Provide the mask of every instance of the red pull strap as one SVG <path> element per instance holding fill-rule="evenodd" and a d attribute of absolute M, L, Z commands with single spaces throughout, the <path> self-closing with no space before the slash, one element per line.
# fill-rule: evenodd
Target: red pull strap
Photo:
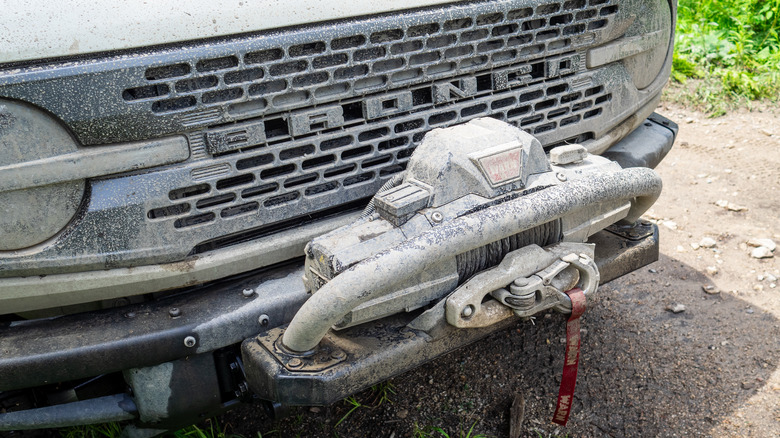
<path fill-rule="evenodd" d="M 563 373 L 560 385 L 559 393 L 556 410 L 552 421 L 562 426 L 566 426 L 571 411 L 577 376 L 580 346 L 580 322 L 579 317 L 583 314 L 586 309 L 586 297 L 582 290 L 578 288 L 574 288 L 565 293 L 570 297 L 572 304 L 572 312 L 567 322 L 566 329 L 566 346 Z"/>

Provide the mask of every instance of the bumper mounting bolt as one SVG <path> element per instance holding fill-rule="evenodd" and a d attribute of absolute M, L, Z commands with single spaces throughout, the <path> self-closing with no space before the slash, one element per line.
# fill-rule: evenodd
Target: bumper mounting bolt
<path fill-rule="evenodd" d="M 440 212 L 436 211 L 431 214 L 431 220 L 437 223 L 441 222 L 443 220 L 443 216 Z"/>
<path fill-rule="evenodd" d="M 173 318 L 177 318 L 177 317 L 181 316 L 181 311 L 179 308 L 175 307 L 169 309 L 169 316 Z"/>
<path fill-rule="evenodd" d="M 192 336 L 188 336 L 184 338 L 184 345 L 189 348 L 194 347 L 196 344 L 196 339 Z"/>
<path fill-rule="evenodd" d="M 267 326 L 269 323 L 269 319 L 268 315 L 264 314 L 263 314 L 259 316 L 258 320 L 259 324 L 263 326 Z"/>
<path fill-rule="evenodd" d="M 565 174 L 561 172 L 557 172 L 556 175 L 557 179 L 561 181 L 567 181 L 567 178 Z"/>
<path fill-rule="evenodd" d="M 242 293 L 244 297 L 251 297 L 253 294 L 254 296 L 254 289 L 250 288 L 245 288 L 247 289 L 243 289 Z"/>
<path fill-rule="evenodd" d="M 331 354 L 331 358 L 332 358 L 335 360 L 343 360 L 345 357 L 346 359 L 346 354 L 344 351 L 340 350 L 336 350 Z"/>
<path fill-rule="evenodd" d="M 297 368 L 301 367 L 303 363 L 302 363 L 301 359 L 297 358 L 293 358 L 288 362 L 288 366 L 291 368 Z"/>
<path fill-rule="evenodd" d="M 471 305 L 467 305 L 462 311 L 462 317 L 464 318 L 468 318 L 472 316 L 474 312 L 475 308 Z"/>

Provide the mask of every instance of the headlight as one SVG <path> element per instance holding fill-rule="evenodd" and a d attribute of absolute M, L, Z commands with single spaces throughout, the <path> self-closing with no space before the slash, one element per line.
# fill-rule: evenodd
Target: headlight
<path fill-rule="evenodd" d="M 76 213 L 82 200 L 85 186 L 84 179 L 31 187 L 18 187 L 22 174 L 29 177 L 32 173 L 24 169 L 37 162 L 44 162 L 48 159 L 76 151 L 77 145 L 68 132 L 53 118 L 41 110 L 14 101 L 0 100 L 0 245 L 0 250 L 18 250 L 41 243 L 53 236 L 66 226 Z M 44 171 L 38 170 L 37 178 L 46 179 Z"/>

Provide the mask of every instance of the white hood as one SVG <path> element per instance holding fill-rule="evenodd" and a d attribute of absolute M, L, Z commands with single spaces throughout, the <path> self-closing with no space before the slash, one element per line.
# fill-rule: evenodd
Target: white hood
<path fill-rule="evenodd" d="M 0 21 L 0 63 L 38 59 L 124 49 L 242 33 L 321 21 L 379 13 L 444 3 L 452 3 L 453 0 L 253 0 L 187 0 L 179 1 L 155 0 L 29 0 L 25 1 L 10 0 L 0 2 L 3 9 Z"/>

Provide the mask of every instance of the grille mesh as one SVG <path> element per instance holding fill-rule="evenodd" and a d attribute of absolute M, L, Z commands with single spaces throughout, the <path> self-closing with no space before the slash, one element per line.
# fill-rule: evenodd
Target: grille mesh
<path fill-rule="evenodd" d="M 286 218 L 306 214 L 305 208 L 295 206 L 300 200 L 332 195 L 332 203 L 352 201 L 373 192 L 362 187 L 368 184 L 375 185 L 404 169 L 411 153 L 430 129 L 468 121 L 476 117 L 490 116 L 511 122 L 532 133 L 540 133 L 596 116 L 611 96 L 602 85 L 572 92 L 564 79 L 501 93 L 489 94 L 484 97 L 454 104 L 438 110 L 414 113 L 377 124 L 361 124 L 350 128 L 279 143 L 274 146 L 254 148 L 222 156 L 236 171 L 230 177 L 173 190 L 169 196 L 173 205 L 151 211 L 147 217 L 157 219 L 188 215 L 175 220 L 175 228 L 187 228 L 255 212 L 260 208 L 281 210 L 278 216 Z"/>
<path fill-rule="evenodd" d="M 216 120 L 223 111 L 240 119 L 242 123 L 217 125 L 190 134 L 194 156 L 205 164 L 191 171 L 192 185 L 170 190 L 168 203 L 147 210 L 149 221 L 169 221 L 176 229 L 189 229 L 241 218 L 247 230 L 297 218 L 369 197 L 391 176 L 404 170 L 411 153 L 429 130 L 487 116 L 507 121 L 535 135 L 563 128 L 575 136 L 570 141 L 583 141 L 593 137 L 591 133 L 568 129 L 585 120 L 599 116 L 613 96 L 605 85 L 584 74 L 584 51 L 594 30 L 604 28 L 617 9 L 611 0 L 574 0 L 524 8 L 432 21 L 368 33 L 337 37 L 147 69 L 148 85 L 127 89 L 123 94 L 130 105 L 147 105 L 160 114 L 183 111 L 183 121 Z M 338 126 L 330 126 L 327 117 L 299 132 L 292 119 L 306 107 L 336 112 L 341 119 Z M 366 102 L 378 97 L 375 110 Z M 471 92 L 460 94 L 467 81 Z M 393 111 L 393 105 L 403 106 L 403 110 Z M 440 97 L 441 90 L 454 92 Z M 190 112 L 195 107 L 208 109 Z"/>

